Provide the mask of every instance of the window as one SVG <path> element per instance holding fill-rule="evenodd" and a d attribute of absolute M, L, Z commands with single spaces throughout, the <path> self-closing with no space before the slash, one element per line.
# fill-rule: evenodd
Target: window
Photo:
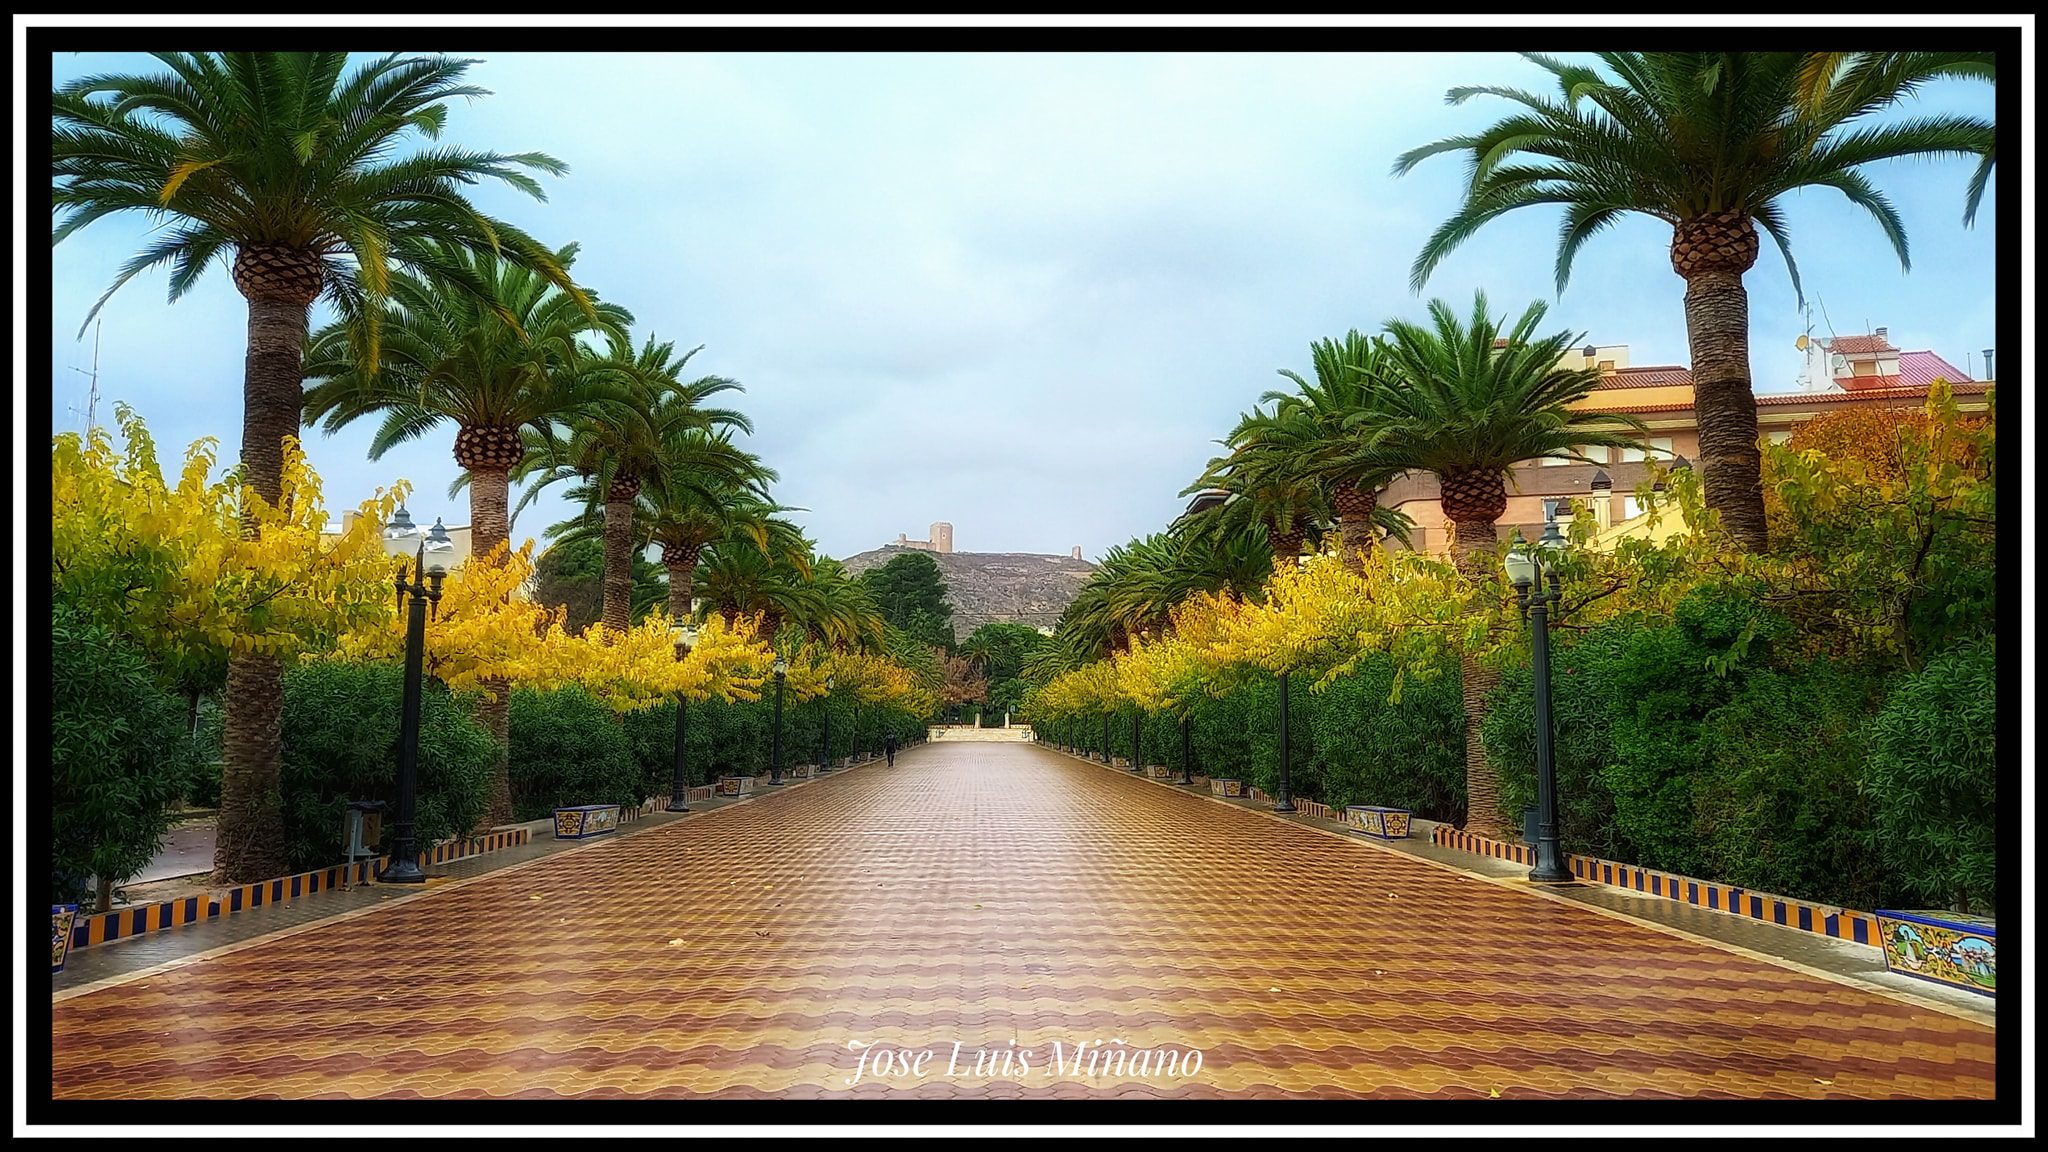
<path fill-rule="evenodd" d="M 1636 497 L 1631 495 L 1624 498 L 1624 519 L 1632 519 L 1644 513 L 1648 508 Z"/>
<path fill-rule="evenodd" d="M 1788 443 L 1794 433 L 1790 430 L 1768 432 L 1765 438 L 1767 442 L 1776 445 L 1782 445 Z"/>
<path fill-rule="evenodd" d="M 1650 454 L 1654 459 L 1667 460 L 1674 458 L 1673 439 L 1669 436 L 1648 438 L 1647 443 L 1650 448 Z M 1630 462 L 1641 462 L 1644 458 L 1644 453 L 1641 449 L 1625 448 L 1621 450 L 1620 461 L 1625 463 Z"/>
<path fill-rule="evenodd" d="M 1614 360 L 1600 360 L 1597 367 L 1604 372 L 1611 372 L 1615 370 L 1616 364 Z"/>

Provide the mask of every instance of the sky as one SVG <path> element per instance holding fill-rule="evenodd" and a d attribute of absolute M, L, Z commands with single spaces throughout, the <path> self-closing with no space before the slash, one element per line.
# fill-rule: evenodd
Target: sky
<path fill-rule="evenodd" d="M 474 201 L 552 245 L 579 241 L 578 280 L 636 314 L 636 334 L 702 348 L 690 368 L 737 379 L 756 430 L 747 443 L 781 474 L 775 492 L 828 555 L 846 556 L 950 521 L 957 551 L 1101 552 L 1167 525 L 1228 427 L 1290 368 L 1308 374 L 1311 341 L 1423 315 L 1430 296 L 1465 305 L 1483 288 L 1499 314 L 1548 301 L 1546 332 L 1566 328 L 1597 344 L 1626 344 L 1633 364 L 1686 363 L 1682 281 L 1669 269 L 1667 226 L 1635 217 L 1589 243 L 1562 298 L 1553 289 L 1557 212 L 1537 207 L 1492 223 L 1441 265 L 1419 297 L 1407 275 L 1420 244 L 1457 203 L 1464 162 L 1443 156 L 1398 179 L 1389 170 L 1400 151 L 1490 124 L 1508 105 L 1481 99 L 1453 108 L 1442 97 L 1453 84 L 1507 84 L 1549 91 L 1547 73 L 1505 54 L 594 55 L 460 53 L 484 58 L 470 76 L 494 95 L 452 106 L 444 140 L 482 149 L 549 152 L 571 166 L 541 204 L 507 188 L 480 187 Z M 1995 190 L 1971 231 L 1959 222 L 1970 162 L 1895 161 L 1868 169 L 1905 217 L 1915 262 L 1906 274 L 1872 220 L 1831 191 L 1806 191 L 1785 204 L 1817 337 L 1889 327 L 1892 343 L 1980 367 L 1994 333 Z M 230 460 L 238 444 L 246 309 L 222 266 L 173 306 L 160 273 L 131 280 L 102 311 L 99 420 L 124 400 L 146 420 L 168 471 L 191 440 L 216 436 Z M 112 217 L 55 249 L 53 432 L 83 428 L 94 335 L 78 325 L 153 223 Z M 414 484 L 414 517 L 467 523 L 466 497 L 451 498 L 453 426 L 370 461 L 368 419 L 330 437 L 311 430 L 307 449 L 336 514 L 401 476 Z M 1756 390 L 1790 388 L 1807 323 L 1770 244 L 1748 277 Z M 1957 81 L 1927 89 L 1904 113 L 1993 113 L 1990 86 Z M 145 56 L 60 54 L 56 82 L 95 72 L 155 70 Z M 546 494 L 516 520 L 514 538 L 537 537 L 571 507 Z"/>

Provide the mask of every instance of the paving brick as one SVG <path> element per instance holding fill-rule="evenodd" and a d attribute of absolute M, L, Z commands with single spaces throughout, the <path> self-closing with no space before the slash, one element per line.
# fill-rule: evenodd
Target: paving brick
<path fill-rule="evenodd" d="M 1995 1070 L 1989 1027 L 1583 908 L 1473 878 L 1019 744 L 930 744 L 878 765 L 561 853 L 409 900 L 63 999 L 53 1006 L 58 1098 L 519 1096 L 1040 1098 L 1687 1096 L 1990 1097 Z M 1128 1048 L 1201 1048 L 1202 1071 L 1182 1079 L 1053 1071 L 1050 1045 L 1120 1041 Z M 851 1039 L 936 1051 L 936 1076 L 852 1078 Z M 945 1076 L 943 1061 L 956 1040 L 966 1053 L 1012 1046 L 1033 1050 L 1028 1075 Z"/>

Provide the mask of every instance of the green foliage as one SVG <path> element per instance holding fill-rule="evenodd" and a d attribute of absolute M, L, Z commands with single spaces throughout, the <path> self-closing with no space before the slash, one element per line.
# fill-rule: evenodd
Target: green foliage
<path fill-rule="evenodd" d="M 947 598 L 946 585 L 937 561 L 926 551 L 909 551 L 891 558 L 887 563 L 860 573 L 859 582 L 868 592 L 887 625 L 905 631 L 923 643 L 950 652 L 955 644 L 952 620 L 953 609 Z"/>
<path fill-rule="evenodd" d="M 1996 814 L 1996 671 L 1993 642 L 1988 639 L 1939 656 L 1923 671 L 1900 678 L 1869 727 L 1869 757 L 1861 786 L 1871 805 L 1874 847 L 1883 854 L 1892 886 L 1886 900 L 1989 912 L 1997 903 Z"/>
<path fill-rule="evenodd" d="M 403 671 L 399 663 L 320 660 L 293 667 L 284 676 L 280 780 L 289 864 L 296 870 L 323 867 L 341 860 L 346 805 L 353 800 L 384 800 L 383 847 L 388 852 L 395 822 L 398 760 L 402 729 Z M 415 789 L 415 841 L 422 850 L 439 840 L 473 832 L 487 813 L 496 745 L 488 730 L 471 716 L 468 708 L 437 682 L 429 679 L 422 692 L 418 770 Z"/>
<path fill-rule="evenodd" d="M 77 902 L 90 875 L 117 882 L 140 871 L 157 851 L 169 822 L 168 811 L 186 793 L 192 754 L 184 707 L 163 689 L 140 651 L 85 615 L 60 604 L 52 611 L 49 706 L 52 765 L 52 849 L 53 900 Z"/>
<path fill-rule="evenodd" d="M 545 692 L 516 687 L 510 694 L 508 718 L 509 774 L 517 819 L 530 820 L 549 816 L 556 807 L 614 803 L 638 805 L 647 795 L 638 793 L 643 774 L 623 724 L 611 710 L 578 686 Z"/>
<path fill-rule="evenodd" d="M 1406 807 L 1422 818 L 1450 821 L 1461 817 L 1465 803 L 1462 693 L 1455 659 L 1428 676 L 1400 675 L 1391 656 L 1376 653 L 1363 660 L 1354 674 L 1337 679 L 1313 697 L 1312 734 L 1321 802 L 1337 807 L 1354 803 Z"/>

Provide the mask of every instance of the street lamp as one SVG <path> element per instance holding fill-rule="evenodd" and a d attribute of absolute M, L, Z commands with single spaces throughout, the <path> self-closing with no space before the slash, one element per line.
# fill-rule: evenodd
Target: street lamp
<path fill-rule="evenodd" d="M 825 694 L 821 697 L 822 717 L 822 734 L 820 759 L 818 769 L 821 774 L 831 772 L 830 709 L 830 694 L 835 685 L 834 677 L 828 675 L 825 681 Z"/>
<path fill-rule="evenodd" d="M 1517 603 L 1531 630 L 1534 695 L 1538 822 L 1535 865 L 1529 874 L 1534 882 L 1569 882 L 1574 879 L 1563 858 L 1558 840 L 1557 809 L 1549 651 L 1549 612 L 1560 601 L 1560 581 L 1554 567 L 1556 554 L 1566 543 L 1553 520 L 1532 549 L 1518 533 L 1505 561 L 1506 572 L 1517 593 Z"/>
<path fill-rule="evenodd" d="M 1191 714 L 1185 713 L 1180 718 L 1179 724 L 1183 775 L 1180 783 L 1184 785 L 1192 785 L 1193 781 L 1191 768 L 1192 764 L 1191 747 Z"/>
<path fill-rule="evenodd" d="M 773 673 L 776 685 L 773 718 L 772 754 L 770 786 L 780 787 L 785 782 L 781 779 L 783 759 L 783 699 L 788 663 L 783 657 L 777 656 L 773 664 Z"/>
<path fill-rule="evenodd" d="M 1143 714 L 1142 710 L 1136 710 L 1133 715 L 1132 732 L 1132 743 L 1131 772 L 1143 774 L 1144 770 L 1141 739 Z"/>
<path fill-rule="evenodd" d="M 429 602 L 438 603 L 453 544 L 439 518 L 424 537 L 401 505 L 383 533 L 386 552 L 401 562 L 394 579 L 399 606 L 408 609 L 402 703 L 401 738 L 398 769 L 398 798 L 392 850 L 378 880 L 389 883 L 424 883 L 426 875 L 419 865 L 414 833 L 424 636 Z M 415 570 L 409 582 L 402 562 L 411 558 Z"/>
<path fill-rule="evenodd" d="M 672 792 L 669 808 L 671 812 L 688 812 L 687 795 L 689 785 L 686 766 L 687 696 L 679 689 L 674 744 Z M 694 623 L 678 622 L 672 626 L 677 662 L 682 664 L 698 639 L 698 630 Z"/>

